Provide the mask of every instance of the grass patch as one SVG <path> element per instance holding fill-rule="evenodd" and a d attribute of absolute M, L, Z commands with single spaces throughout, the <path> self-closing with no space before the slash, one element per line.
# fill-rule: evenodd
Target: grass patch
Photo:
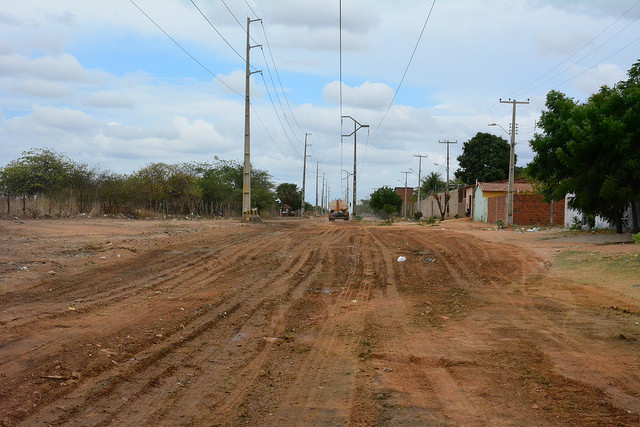
<path fill-rule="evenodd" d="M 556 255 L 554 267 L 558 271 L 568 273 L 574 282 L 612 288 L 627 294 L 631 291 L 636 296 L 640 297 L 640 286 L 632 286 L 640 284 L 640 254 L 620 254 L 606 255 L 598 252 L 578 251 L 566 251 Z"/>

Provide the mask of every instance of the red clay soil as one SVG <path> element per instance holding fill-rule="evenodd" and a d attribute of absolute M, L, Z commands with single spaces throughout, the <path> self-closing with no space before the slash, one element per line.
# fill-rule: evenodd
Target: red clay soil
<path fill-rule="evenodd" d="M 392 225 L 288 219 L 246 225 L 233 221 L 137 221 L 89 219 L 0 221 L 0 425 L 137 425 L 141 426 L 320 425 L 640 425 L 640 317 L 638 300 L 601 287 L 579 284 L 555 274 L 539 241 L 512 233 L 502 241 L 497 233 L 443 226 Z"/>

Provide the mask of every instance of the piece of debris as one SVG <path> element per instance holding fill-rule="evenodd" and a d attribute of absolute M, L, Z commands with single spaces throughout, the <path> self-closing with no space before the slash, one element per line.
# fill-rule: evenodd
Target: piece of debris
<path fill-rule="evenodd" d="M 388 367 L 384 367 L 383 370 L 386 372 L 393 372 L 393 369 Z"/>
<path fill-rule="evenodd" d="M 444 320 L 448 320 L 451 319 L 447 316 L 440 315 L 439 317 Z"/>
<path fill-rule="evenodd" d="M 406 257 L 402 256 L 400 256 L 397 258 L 397 262 L 402 262 L 406 261 Z"/>

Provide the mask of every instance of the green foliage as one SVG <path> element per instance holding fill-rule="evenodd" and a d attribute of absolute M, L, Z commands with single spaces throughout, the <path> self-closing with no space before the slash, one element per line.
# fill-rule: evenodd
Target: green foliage
<path fill-rule="evenodd" d="M 302 194 L 295 183 L 283 183 L 277 186 L 276 191 L 277 197 L 281 205 L 285 204 L 289 205 L 292 209 L 297 211 L 301 208 L 302 202 Z"/>
<path fill-rule="evenodd" d="M 35 196 L 45 196 L 49 203 L 48 210 L 50 215 L 55 202 L 57 214 L 65 215 L 97 209 L 107 214 L 125 214 L 129 216 L 139 216 L 138 212 L 142 211 L 165 215 L 217 215 L 223 213 L 227 215 L 241 214 L 243 166 L 236 162 L 223 160 L 216 157 L 214 165 L 192 163 L 178 164 L 150 163 L 130 175 L 125 175 L 93 169 L 84 164 L 75 162 L 49 149 L 39 149 L 26 152 L 18 159 L 12 161 L 0 170 L 0 193 L 7 198 L 7 215 L 11 214 L 11 201 L 22 196 L 23 214 L 27 215 L 25 200 Z M 252 206 L 262 210 L 272 210 L 276 205 L 273 181 L 268 172 L 254 169 L 252 173 Z M 33 216 L 43 212 L 32 212 Z"/>
<path fill-rule="evenodd" d="M 418 221 L 422 218 L 423 214 L 421 211 L 418 211 L 414 213 L 414 218 L 417 222 Z"/>
<path fill-rule="evenodd" d="M 499 229 L 503 229 L 505 228 L 505 224 L 503 220 L 501 219 L 497 219 L 496 224 L 497 228 Z"/>
<path fill-rule="evenodd" d="M 634 235 L 633 234 L 632 238 L 635 244 L 640 244 L 640 233 L 638 233 Z"/>
<path fill-rule="evenodd" d="M 459 163 L 459 168 L 454 175 L 466 183 L 473 183 L 477 180 L 482 182 L 500 180 L 508 178 L 509 166 L 510 144 L 503 138 L 487 133 L 478 132 L 475 136 L 468 141 L 464 142 L 462 154 L 457 159 Z"/>
<path fill-rule="evenodd" d="M 387 186 L 383 186 L 371 194 L 370 199 L 370 207 L 381 213 L 386 218 L 399 210 L 402 204 L 402 199 L 394 190 Z"/>
<path fill-rule="evenodd" d="M 421 198 L 424 199 L 435 193 L 443 191 L 446 185 L 446 182 L 442 180 L 442 178 L 440 174 L 436 172 L 432 172 L 422 180 L 421 193 Z"/>
<path fill-rule="evenodd" d="M 624 225 L 623 216 L 630 203 L 640 197 L 640 112 L 637 106 L 640 102 L 640 60 L 628 71 L 629 79 L 611 88 L 604 86 L 584 104 L 578 104 L 560 92 L 552 91 L 547 94 L 546 109 L 542 114 L 538 126 L 542 131 L 530 143 L 536 156 L 528 166 L 528 174 L 534 179 L 541 183 L 540 191 L 546 200 L 560 200 L 568 193 L 574 193 L 575 197 L 570 201 L 570 205 L 590 215 L 599 215 L 616 225 L 617 232 L 621 233 Z"/>

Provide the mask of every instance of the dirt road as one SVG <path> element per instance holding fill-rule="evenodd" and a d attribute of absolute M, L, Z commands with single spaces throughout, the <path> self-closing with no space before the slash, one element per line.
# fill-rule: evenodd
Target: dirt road
<path fill-rule="evenodd" d="M 2 425 L 168 425 L 559 425 L 640 425 L 640 299 L 605 287 L 582 284 L 555 273 L 546 254 L 561 251 L 548 244 L 546 252 L 527 248 L 527 243 L 498 243 L 469 232 L 417 225 L 387 226 L 291 219 L 246 225 L 230 221 L 150 221 L 92 220 L 5 221 L 0 224 L 0 418 Z"/>

